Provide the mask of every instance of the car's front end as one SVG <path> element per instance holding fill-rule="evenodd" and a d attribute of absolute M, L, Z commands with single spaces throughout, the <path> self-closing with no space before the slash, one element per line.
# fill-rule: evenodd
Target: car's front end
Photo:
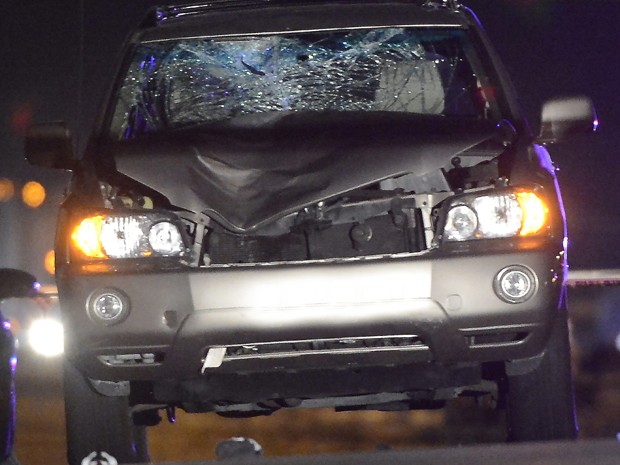
<path fill-rule="evenodd" d="M 499 361 L 533 356 L 542 350 L 563 291 L 565 224 L 551 164 L 544 148 L 531 146 L 523 122 L 513 117 L 509 124 L 510 96 L 500 93 L 499 76 L 482 50 L 472 15 L 443 8 L 402 6 L 416 27 L 394 27 L 394 11 L 388 26 L 376 27 L 357 17 L 355 26 L 318 29 L 300 25 L 301 32 L 261 32 L 194 38 L 194 28 L 182 29 L 176 14 L 142 33 L 132 52 L 109 119 L 111 142 L 98 145 L 94 156 L 112 158 L 118 175 L 110 179 L 104 160 L 93 160 L 102 175 L 98 204 L 69 209 L 60 231 L 59 285 L 70 339 L 68 353 L 91 378 L 113 380 L 195 378 L 226 371 L 312 370 L 321 367 L 379 366 L 434 361 L 449 363 Z M 272 28 L 284 15 L 270 13 Z M 353 8 L 345 4 L 337 16 L 341 18 Z M 306 21 L 319 9 L 307 7 Z"/>
<path fill-rule="evenodd" d="M 543 349 L 553 315 L 561 299 L 564 272 L 563 219 L 555 195 L 538 186 L 534 189 L 491 188 L 458 195 L 442 193 L 443 201 L 433 206 L 443 231 L 430 247 L 418 247 L 424 240 L 423 216 L 416 204 L 429 204 L 436 195 L 387 195 L 384 199 L 356 200 L 349 209 L 343 203 L 321 213 L 321 223 L 303 225 L 319 237 L 305 243 L 291 260 L 281 259 L 282 249 L 274 245 L 300 243 L 309 235 L 305 231 L 267 237 L 228 234 L 227 240 L 249 243 L 244 250 L 240 245 L 217 251 L 220 262 L 193 266 L 187 261 L 191 255 L 181 220 L 167 215 L 140 212 L 102 213 L 81 220 L 75 229 L 79 231 L 94 218 L 101 218 L 100 238 L 113 236 L 115 245 L 102 241 L 108 248 L 128 248 L 125 240 L 134 221 L 153 221 L 150 228 L 165 221 L 176 231 L 167 238 L 179 237 L 179 257 L 108 258 L 77 261 L 66 267 L 61 278 L 71 284 L 63 298 L 70 349 L 92 378 L 113 380 L 175 377 L 190 378 L 213 372 L 314 368 L 328 366 L 384 365 L 406 360 L 454 362 L 507 360 L 533 356 Z M 327 218 L 374 209 L 378 214 L 363 221 L 332 225 Z M 355 256 L 354 234 L 360 234 L 364 246 L 385 249 Z M 318 257 L 303 259 L 301 249 L 312 249 Z M 532 220 L 535 232 L 520 234 Z M 267 258 L 250 262 L 246 258 L 259 255 Z M 417 216 L 416 228 L 407 223 Z M 75 257 L 78 245 L 69 244 Z M 224 252 L 235 258 L 224 262 Z M 408 251 L 412 243 L 422 250 Z M 246 263 L 237 261 L 245 254 Z"/>
<path fill-rule="evenodd" d="M 432 405 L 463 394 L 497 394 L 506 377 L 535 371 L 565 316 L 566 235 L 563 208 L 553 165 L 546 149 L 537 143 L 515 106 L 511 88 L 473 13 L 451 2 L 393 2 L 341 2 L 318 4 L 256 6 L 224 4 L 162 9 L 133 38 L 104 118 L 76 172 L 71 191 L 61 209 L 56 248 L 58 285 L 65 326 L 67 359 L 101 395 L 127 397 L 135 413 L 167 406 L 232 415 L 266 414 L 283 407 L 410 408 Z M 51 139 L 44 132 L 31 146 Z M 70 165 L 58 154 L 52 163 Z M 39 164 L 53 164 L 41 156 Z"/>

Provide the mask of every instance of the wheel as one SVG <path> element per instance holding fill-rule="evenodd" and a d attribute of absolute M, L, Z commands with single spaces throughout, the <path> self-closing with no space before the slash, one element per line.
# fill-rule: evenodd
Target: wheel
<path fill-rule="evenodd" d="M 559 314 L 553 327 L 546 349 L 538 366 L 525 374 L 507 376 L 507 411 L 508 441 L 531 441 L 576 439 L 578 430 L 576 420 L 574 396 L 571 369 L 571 355 L 566 314 L 564 309 Z"/>
<path fill-rule="evenodd" d="M 149 462 L 146 434 L 143 427 L 138 427 L 133 424 L 127 396 L 104 396 L 94 390 L 91 384 L 75 367 L 70 361 L 64 361 L 64 386 L 68 465 L 143 463 Z"/>

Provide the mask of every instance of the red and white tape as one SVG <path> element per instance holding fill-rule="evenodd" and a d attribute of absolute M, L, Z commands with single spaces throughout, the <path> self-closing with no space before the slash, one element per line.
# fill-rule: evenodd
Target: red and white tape
<path fill-rule="evenodd" d="M 620 269 L 595 269 L 593 270 L 570 270 L 568 276 L 567 285 L 571 287 L 602 286 L 613 286 L 620 285 Z"/>

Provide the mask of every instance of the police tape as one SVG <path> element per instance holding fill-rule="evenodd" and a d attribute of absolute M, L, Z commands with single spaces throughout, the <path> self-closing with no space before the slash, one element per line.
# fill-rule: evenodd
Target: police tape
<path fill-rule="evenodd" d="M 592 270 L 569 270 L 567 285 L 570 287 L 583 287 L 606 286 L 615 286 L 620 285 L 620 269 L 594 269 Z"/>

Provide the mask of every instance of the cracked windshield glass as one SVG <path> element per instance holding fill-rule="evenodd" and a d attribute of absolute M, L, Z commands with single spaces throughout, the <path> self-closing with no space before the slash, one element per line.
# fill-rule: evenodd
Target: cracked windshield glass
<path fill-rule="evenodd" d="M 187 39 L 143 44 L 138 46 L 119 93 L 119 99 L 112 119 L 111 132 L 115 139 L 129 139 L 138 135 L 206 123 L 230 120 L 245 115 L 275 112 L 330 111 L 390 111 L 437 115 L 486 117 L 489 105 L 484 96 L 483 76 L 475 71 L 469 59 L 473 51 L 463 30 L 383 28 L 382 29 L 259 36 L 228 39 Z"/>

